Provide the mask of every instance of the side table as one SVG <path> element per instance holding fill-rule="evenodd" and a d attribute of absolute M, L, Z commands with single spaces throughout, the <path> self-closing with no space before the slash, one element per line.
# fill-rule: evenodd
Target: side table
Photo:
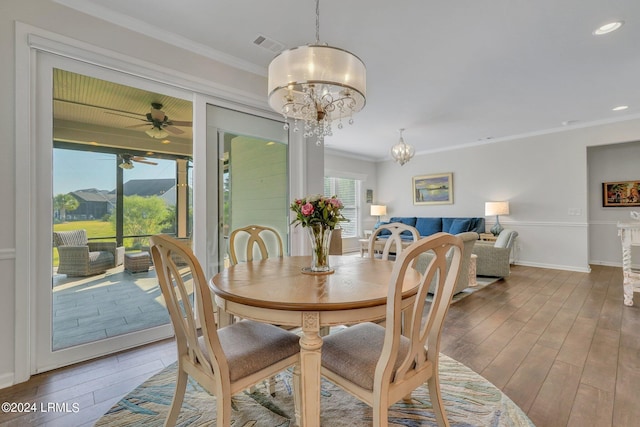
<path fill-rule="evenodd" d="M 475 254 L 471 254 L 471 255 L 468 272 L 468 282 L 470 287 L 474 287 L 478 285 L 476 275 L 477 277 L 476 271 L 477 273 L 477 257 L 479 257 Z"/>
<path fill-rule="evenodd" d="M 368 247 L 369 239 L 363 238 L 365 239 L 359 239 L 358 241 L 360 245 L 360 256 L 363 257 L 364 257 L 365 250 L 366 251 L 368 251 Z"/>
<path fill-rule="evenodd" d="M 497 240 L 497 236 L 495 236 L 491 233 L 480 233 L 479 236 L 480 236 L 480 240 L 485 241 L 495 242 Z"/>

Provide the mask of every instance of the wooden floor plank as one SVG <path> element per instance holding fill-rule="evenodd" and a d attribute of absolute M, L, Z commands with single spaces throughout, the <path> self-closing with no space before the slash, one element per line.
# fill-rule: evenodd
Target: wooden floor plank
<path fill-rule="evenodd" d="M 562 427 L 566 425 L 572 412 L 572 407 L 578 387 L 580 383 L 581 372 L 581 368 L 575 366 L 561 361 L 555 361 L 550 370 L 528 413 L 529 416 L 535 425 L 542 425 L 552 427 Z"/>

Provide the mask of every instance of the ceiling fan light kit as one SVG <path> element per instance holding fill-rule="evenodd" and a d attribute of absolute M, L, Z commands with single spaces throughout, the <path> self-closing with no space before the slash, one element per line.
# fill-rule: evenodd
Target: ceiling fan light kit
<path fill-rule="evenodd" d="M 150 129 L 144 132 L 152 138 L 157 139 L 161 139 L 165 138 L 170 135 L 169 134 L 169 133 L 162 129 L 154 126 Z"/>
<path fill-rule="evenodd" d="M 293 118 L 293 132 L 299 131 L 299 122 L 302 122 L 305 138 L 315 136 L 317 144 L 322 144 L 325 136 L 332 136 L 332 122 L 338 119 L 338 129 L 343 127 L 342 120 L 346 119 L 350 125 L 354 122 L 352 116 L 363 108 L 366 102 L 366 67 L 358 57 L 346 50 L 319 43 L 319 0 L 316 0 L 316 43 L 285 50 L 273 59 L 268 68 L 268 98 L 270 107 L 283 115 L 285 122 L 284 128 L 288 130 Z"/>

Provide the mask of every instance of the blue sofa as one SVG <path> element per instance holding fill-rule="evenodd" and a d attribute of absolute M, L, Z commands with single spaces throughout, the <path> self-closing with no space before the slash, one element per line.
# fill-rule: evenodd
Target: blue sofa
<path fill-rule="evenodd" d="M 383 222 L 376 225 L 376 229 L 380 224 L 399 222 L 415 227 L 418 231 L 421 237 L 425 237 L 441 231 L 456 235 L 465 232 L 485 233 L 485 217 L 391 217 L 388 222 Z M 406 236 L 410 238 L 409 232 Z"/>

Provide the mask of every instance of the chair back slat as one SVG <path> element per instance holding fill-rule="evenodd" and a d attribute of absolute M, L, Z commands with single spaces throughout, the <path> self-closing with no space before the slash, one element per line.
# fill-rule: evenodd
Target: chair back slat
<path fill-rule="evenodd" d="M 178 358 L 186 354 L 194 364 L 199 364 L 212 375 L 219 372 L 222 378 L 228 378 L 228 367 L 216 332 L 217 327 L 214 315 L 214 304 L 200 264 L 189 247 L 177 240 L 165 235 L 155 235 L 150 238 L 151 244 L 151 252 L 159 283 L 175 332 L 178 349 Z M 206 350 L 210 357 L 205 357 L 202 349 L 198 342 L 198 326 L 202 327 L 202 334 L 209 339 L 204 340 Z"/>
<path fill-rule="evenodd" d="M 255 225 L 250 225 L 246 227 L 235 229 L 230 236 L 229 253 L 233 266 L 239 262 L 238 247 L 241 242 L 240 236 L 246 237 L 245 256 L 245 261 L 253 261 L 255 248 L 257 246 L 262 260 L 271 256 L 283 257 L 283 244 L 282 239 L 277 231 L 273 228 L 265 226 Z M 270 254 L 265 239 L 269 235 L 271 240 L 275 241 L 276 251 L 275 253 Z"/>
<path fill-rule="evenodd" d="M 384 245 L 382 253 L 382 259 L 388 260 L 393 248 L 395 249 L 396 258 L 403 250 L 403 242 L 407 241 L 402 239 L 403 232 L 406 237 L 407 234 L 411 236 L 414 242 L 420 239 L 420 235 L 416 228 L 403 223 L 397 223 L 383 224 L 374 231 L 369 241 L 368 253 L 371 258 L 375 258 L 376 241 L 384 241 Z"/>
<path fill-rule="evenodd" d="M 387 378 L 386 382 L 400 382 L 414 371 L 419 371 L 427 360 L 437 366 L 441 332 L 444 320 L 449 307 L 460 268 L 464 243 L 461 238 L 445 233 L 437 233 L 408 246 L 396 260 L 392 275 L 387 306 L 385 340 L 381 359 L 378 363 L 376 374 Z M 404 320 L 402 316 L 402 288 L 407 270 L 412 268 L 417 257 L 426 251 L 430 251 L 434 254 L 425 271 L 421 276 L 412 310 L 404 312 Z M 399 365 L 397 360 L 402 326 L 409 339 L 409 348 Z M 430 305 L 425 313 L 427 295 L 434 277 L 438 283 Z M 447 263 L 447 255 L 450 251 L 451 262 Z M 393 378 L 394 366 L 398 366 Z"/>

